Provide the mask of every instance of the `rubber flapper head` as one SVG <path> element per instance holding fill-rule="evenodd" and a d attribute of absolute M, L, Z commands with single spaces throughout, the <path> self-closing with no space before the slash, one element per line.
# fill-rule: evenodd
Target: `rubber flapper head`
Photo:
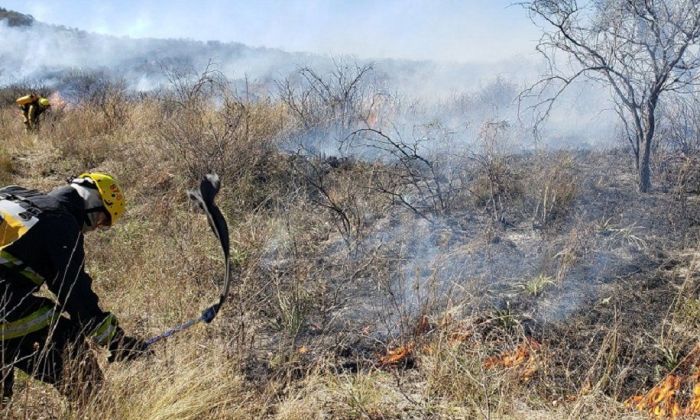
<path fill-rule="evenodd" d="M 223 287 L 220 295 L 219 308 L 225 301 L 229 292 L 230 280 L 230 246 L 228 226 L 224 217 L 221 211 L 215 203 L 215 197 L 219 193 L 221 186 L 221 182 L 219 176 L 215 174 L 207 174 L 202 179 L 198 189 L 188 191 L 189 196 L 205 213 L 207 217 L 209 226 L 220 242 L 224 257 L 225 264 L 224 281 Z"/>

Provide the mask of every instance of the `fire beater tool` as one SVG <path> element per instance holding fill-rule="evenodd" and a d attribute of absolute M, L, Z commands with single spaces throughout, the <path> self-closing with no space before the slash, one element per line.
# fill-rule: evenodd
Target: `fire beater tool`
<path fill-rule="evenodd" d="M 225 267 L 224 280 L 221 292 L 217 303 L 203 310 L 200 316 L 183 323 L 147 340 L 146 347 L 150 347 L 151 345 L 176 333 L 187 329 L 200 322 L 211 323 L 226 300 L 229 291 L 230 281 L 230 245 L 228 227 L 224 217 L 220 210 L 214 202 L 215 197 L 219 191 L 221 185 L 220 178 L 215 174 L 208 174 L 203 177 L 198 190 L 188 190 L 188 195 L 206 214 L 209 225 L 219 241 L 224 255 Z"/>

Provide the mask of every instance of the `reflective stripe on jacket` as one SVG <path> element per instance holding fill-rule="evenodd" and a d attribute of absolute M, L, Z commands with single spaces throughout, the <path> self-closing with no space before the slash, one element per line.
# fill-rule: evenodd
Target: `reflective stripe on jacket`
<path fill-rule="evenodd" d="M 99 345 L 108 345 L 112 340 L 117 331 L 118 324 L 117 323 L 117 319 L 114 315 L 110 314 L 92 331 L 91 335 L 92 339 Z"/>
<path fill-rule="evenodd" d="M 45 306 L 29 315 L 14 321 L 8 322 L 0 323 L 0 340 L 6 340 L 24 336 L 33 332 L 39 331 L 54 322 L 60 317 L 60 313 L 51 306 Z"/>
<path fill-rule="evenodd" d="M 91 287 L 92 279 L 84 269 L 84 240 L 81 230 L 86 214 L 83 200 L 74 188 L 67 186 L 58 188 L 46 194 L 16 186 L 0 188 L 0 199 L 5 198 L 23 208 L 23 212 L 17 207 L 1 216 L 6 220 L 15 219 L 14 227 L 2 234 L 9 238 L 17 234 L 17 239 L 4 246 L 0 242 L 0 294 L 4 299 L 0 313 L 1 319 L 13 322 L 11 331 L 14 331 L 14 320 L 24 320 L 48 304 L 36 293 L 43 284 L 55 297 L 56 307 L 68 314 L 70 322 L 102 344 L 109 344 L 122 332 L 113 316 L 99 307 L 99 299 Z M 39 221 L 20 235 L 19 222 L 31 221 L 35 216 Z M 10 223 L 0 223 L 0 232 L 4 226 L 9 229 Z"/>
<path fill-rule="evenodd" d="M 10 270 L 16 271 L 19 274 L 30 281 L 39 286 L 44 282 L 44 278 L 29 267 L 26 267 L 22 261 L 16 258 L 7 252 L 0 249 L 0 265 Z"/>

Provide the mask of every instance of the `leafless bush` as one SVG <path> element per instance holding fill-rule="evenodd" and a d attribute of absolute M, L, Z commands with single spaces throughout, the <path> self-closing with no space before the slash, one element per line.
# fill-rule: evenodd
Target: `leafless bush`
<path fill-rule="evenodd" d="M 333 146 L 333 142 L 341 142 L 348 133 L 359 126 L 368 126 L 372 115 L 381 97 L 374 78 L 374 70 L 372 65 L 360 65 L 339 60 L 334 62 L 334 68 L 324 75 L 319 70 L 304 66 L 287 78 L 277 82 L 278 93 L 281 100 L 287 107 L 293 118 L 295 125 L 290 134 L 292 143 L 313 152 L 317 149 L 340 147 L 340 143 Z M 314 146 L 314 142 L 326 143 Z"/>
<path fill-rule="evenodd" d="M 417 215 L 429 221 L 432 216 L 449 214 L 453 209 L 462 190 L 458 174 L 464 168 L 447 156 L 429 155 L 431 143 L 435 138 L 420 136 L 405 141 L 398 132 L 395 137 L 377 129 L 368 128 L 356 130 L 347 139 L 348 148 L 360 151 L 365 150 L 378 162 L 374 188 L 381 193 L 390 197 L 393 202 L 408 209 Z M 424 143 L 428 144 L 424 149 Z"/>
<path fill-rule="evenodd" d="M 128 96 L 126 79 L 112 77 L 103 71 L 87 71 L 75 70 L 63 74 L 57 84 L 57 88 L 60 101 L 64 101 L 83 109 L 99 113 L 101 117 L 103 130 L 108 133 L 128 123 L 127 112 L 131 104 Z"/>
<path fill-rule="evenodd" d="M 697 155 L 700 150 L 700 98 L 696 95 L 679 95 L 672 100 L 663 103 L 662 112 L 664 116 L 659 128 L 659 142 L 664 146 L 672 151 L 676 151 L 681 153 L 686 156 L 692 156 Z"/>
<path fill-rule="evenodd" d="M 511 154 L 508 150 L 507 141 L 510 124 L 505 121 L 490 121 L 483 125 L 480 132 L 481 150 L 472 153 L 469 157 L 476 164 L 475 179 L 469 184 L 469 189 L 477 206 L 482 207 L 490 213 L 493 221 L 505 223 L 508 212 L 513 210 L 513 203 L 521 200 L 523 193 L 523 188 L 520 174 L 514 171 L 511 158 Z"/>
<path fill-rule="evenodd" d="M 266 160 L 272 153 L 273 138 L 281 127 L 282 115 L 279 109 L 268 102 L 248 102 L 238 96 L 231 88 L 225 77 L 209 65 L 199 76 L 175 71 L 167 73 L 173 89 L 163 99 L 163 117 L 157 134 L 175 162 L 190 178 L 197 179 L 206 173 L 213 171 L 232 181 L 253 177 L 257 165 L 264 165 Z"/>
<path fill-rule="evenodd" d="M 290 157 L 290 167 L 300 189 L 307 192 L 310 203 L 328 211 L 331 223 L 342 236 L 347 245 L 352 248 L 361 240 L 365 232 L 367 221 L 365 220 L 368 212 L 368 202 L 374 200 L 369 186 L 373 168 L 368 165 L 348 159 L 313 157 L 307 157 L 301 154 Z"/>

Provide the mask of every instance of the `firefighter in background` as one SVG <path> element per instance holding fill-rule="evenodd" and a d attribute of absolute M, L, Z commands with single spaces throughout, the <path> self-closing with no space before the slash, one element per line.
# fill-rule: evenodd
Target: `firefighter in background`
<path fill-rule="evenodd" d="M 83 247 L 84 233 L 112 226 L 124 213 L 124 200 L 120 187 L 110 175 L 99 173 L 86 173 L 72 180 L 69 185 L 55 189 L 47 194 L 17 186 L 0 187 L 0 327 L 3 402 L 7 402 L 11 398 L 14 378 L 14 368 L 18 368 L 36 379 L 52 384 L 72 401 L 85 402 L 102 381 L 102 374 L 94 354 L 89 348 L 88 340 L 108 348 L 112 352 L 109 361 L 129 360 L 151 352 L 143 340 L 126 336 L 123 330 L 118 326 L 116 317 L 100 308 L 98 296 L 92 290 L 92 279 L 84 270 L 85 256 Z M 51 299 L 35 294 L 44 283 L 55 298 Z"/>
<path fill-rule="evenodd" d="M 33 93 L 33 94 L 23 96 L 17 99 L 16 102 L 19 106 L 22 112 L 24 119 L 24 124 L 27 131 L 39 130 L 39 116 L 50 107 L 50 103 L 48 99 L 39 95 Z"/>

